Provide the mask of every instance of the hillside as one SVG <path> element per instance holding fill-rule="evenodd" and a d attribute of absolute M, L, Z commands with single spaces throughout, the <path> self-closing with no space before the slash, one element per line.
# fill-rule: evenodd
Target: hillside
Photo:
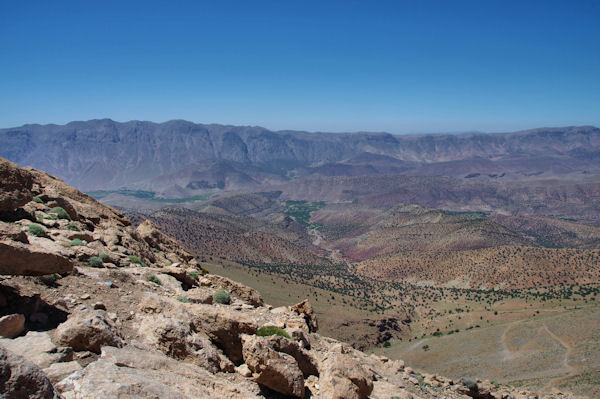
<path fill-rule="evenodd" d="M 357 272 L 373 277 L 394 281 L 408 281 L 482 289 L 513 289 L 580 284 L 597 283 L 600 270 L 600 250 L 572 249 L 553 249 L 529 247 L 516 247 L 507 246 L 471 250 L 453 251 L 399 251 L 393 254 L 371 258 L 358 263 Z"/>
<path fill-rule="evenodd" d="M 279 220 L 279 224 L 271 223 L 247 217 L 209 214 L 197 212 L 183 208 L 165 208 L 149 215 L 149 219 L 156 224 L 166 233 L 181 242 L 189 251 L 204 258 L 208 256 L 255 264 L 271 263 L 301 264 L 318 266 L 331 263 L 323 258 L 324 252 L 311 244 L 308 236 L 304 233 L 295 233 L 294 222 L 291 218 L 283 218 Z"/>
<path fill-rule="evenodd" d="M 405 205 L 384 209 L 355 205 L 335 204 L 314 212 L 312 221 L 323 225 L 322 233 L 327 247 L 339 251 L 349 261 L 360 261 L 377 256 L 410 250 L 433 251 L 450 251 L 510 245 L 531 245 L 531 241 L 510 230 L 486 218 L 485 214 L 471 213 L 458 213 L 426 208 L 415 205 Z"/>

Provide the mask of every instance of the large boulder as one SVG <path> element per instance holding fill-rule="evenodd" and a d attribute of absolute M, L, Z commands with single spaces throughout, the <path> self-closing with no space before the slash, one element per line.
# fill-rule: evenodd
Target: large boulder
<path fill-rule="evenodd" d="M 174 314 L 170 312 L 168 315 L 148 315 L 143 318 L 140 324 L 139 331 L 139 335 L 145 343 L 176 359 L 188 359 L 214 373 L 220 370 L 221 366 L 221 358 L 217 350 L 207 337 L 199 333 L 193 332 L 189 321 L 190 315 L 182 312 Z"/>
<path fill-rule="evenodd" d="M 193 310 L 191 323 L 194 329 L 206 333 L 210 339 L 218 344 L 229 358 L 236 364 L 240 364 L 242 360 L 242 348 L 241 335 L 246 334 L 255 334 L 257 330 L 257 324 L 253 318 L 240 312 L 237 312 L 227 307 L 223 306 L 215 307 L 216 306 L 198 304 L 193 306 Z"/>
<path fill-rule="evenodd" d="M 16 164 L 0 157 L 0 212 L 9 211 L 13 211 L 17 208 L 22 206 L 31 201 L 33 197 L 32 188 L 34 181 L 32 175 L 22 169 Z"/>
<path fill-rule="evenodd" d="M 0 318 L 0 337 L 8 338 L 12 338 L 16 337 L 21 334 L 24 330 L 25 317 L 21 314 L 13 314 L 1 317 Z"/>
<path fill-rule="evenodd" d="M 30 237 L 30 245 L 18 241 L 6 240 L 0 240 L 0 275 L 25 275 L 36 276 L 57 273 L 66 273 L 73 270 L 73 264 L 63 249 L 56 243 L 46 238 Z"/>
<path fill-rule="evenodd" d="M 0 345 L 16 354 L 24 357 L 28 360 L 43 368 L 49 367 L 53 363 L 73 361 L 73 351 L 69 348 L 59 348 L 53 343 L 49 334 L 45 332 L 30 331 L 24 336 L 12 339 L 0 339 Z"/>
<path fill-rule="evenodd" d="M 57 399 L 61 397 L 55 390 L 51 383 L 40 367 L 20 356 L 14 354 L 0 346 L 0 390 L 2 398 L 9 399 L 20 399 L 24 398 L 33 399 Z"/>
<path fill-rule="evenodd" d="M 105 311 L 99 310 L 93 310 L 84 307 L 78 309 L 68 317 L 67 321 L 59 325 L 55 332 L 54 341 L 60 345 L 72 347 L 75 351 L 90 351 L 96 353 L 100 353 L 102 346 L 114 346 L 118 347 L 122 346 L 123 341 L 114 322 L 107 316 Z"/>
<path fill-rule="evenodd" d="M 293 357 L 296 361 L 305 378 L 311 375 L 319 376 L 317 361 L 313 355 L 308 351 L 302 348 L 299 343 L 281 336 L 274 335 L 267 338 L 272 348 L 279 352 L 285 353 Z"/>
<path fill-rule="evenodd" d="M 367 399 L 373 390 L 373 375 L 365 370 L 360 363 L 347 354 L 333 352 L 324 360 L 320 367 L 321 375 L 319 380 L 320 384 L 320 399 Z"/>
<path fill-rule="evenodd" d="M 56 385 L 66 399 L 121 398 L 171 398 L 175 399 L 194 398 L 217 399 L 257 399 L 261 396 L 259 387 L 254 383 L 234 374 L 230 375 L 226 378 L 221 374 L 213 374 L 202 368 L 192 364 L 171 359 L 162 353 L 138 345 L 120 348 L 104 347 L 100 358 L 83 369 L 72 374 Z"/>
<path fill-rule="evenodd" d="M 303 374 L 294 358 L 288 354 L 277 352 L 272 346 L 268 339 L 255 336 L 244 335 L 242 338 L 244 361 L 253 373 L 256 382 L 282 394 L 300 398 L 304 398 L 304 381 Z"/>

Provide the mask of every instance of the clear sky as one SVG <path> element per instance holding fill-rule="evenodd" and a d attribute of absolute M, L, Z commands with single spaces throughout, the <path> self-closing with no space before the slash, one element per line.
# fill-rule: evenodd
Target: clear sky
<path fill-rule="evenodd" d="M 0 127 L 12 127 L 27 123 L 58 123 L 107 117 L 118 121 L 187 119 L 195 122 L 262 126 L 272 129 L 291 129 L 317 131 L 387 131 L 393 133 L 478 131 L 508 131 L 535 127 L 592 124 L 600 127 L 600 1 L 578 0 L 563 1 L 423 0 L 401 1 L 308 1 L 304 0 L 118 1 L 18 1 L 0 0 Z"/>

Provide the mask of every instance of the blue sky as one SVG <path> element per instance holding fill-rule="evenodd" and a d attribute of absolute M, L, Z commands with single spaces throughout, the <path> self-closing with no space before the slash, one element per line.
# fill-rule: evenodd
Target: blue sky
<path fill-rule="evenodd" d="M 263 126 L 268 128 L 319 131 L 386 131 L 394 133 L 480 131 L 507 131 L 544 126 L 600 124 L 600 1 L 281 1 L 0 1 L 0 128 L 30 123 L 57 123 L 108 117 L 118 121 L 187 119 L 195 122 Z"/>

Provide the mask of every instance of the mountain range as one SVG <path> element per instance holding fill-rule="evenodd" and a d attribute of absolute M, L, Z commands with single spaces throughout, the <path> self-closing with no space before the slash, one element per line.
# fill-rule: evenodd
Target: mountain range
<path fill-rule="evenodd" d="M 0 155 L 17 163 L 43 169 L 84 190 L 113 190 L 128 188 L 156 192 L 157 196 L 184 197 L 211 190 L 240 191 L 275 185 L 306 176 L 361 176 L 384 175 L 447 176 L 470 180 L 508 180 L 563 176 L 581 179 L 600 172 L 600 129 L 591 126 L 536 129 L 512 133 L 483 134 L 479 133 L 398 136 L 386 133 L 312 133 L 296 131 L 272 131 L 259 127 L 196 124 L 180 120 L 158 123 L 135 121 L 121 123 L 107 119 L 56 125 L 30 125 L 0 130 Z"/>

